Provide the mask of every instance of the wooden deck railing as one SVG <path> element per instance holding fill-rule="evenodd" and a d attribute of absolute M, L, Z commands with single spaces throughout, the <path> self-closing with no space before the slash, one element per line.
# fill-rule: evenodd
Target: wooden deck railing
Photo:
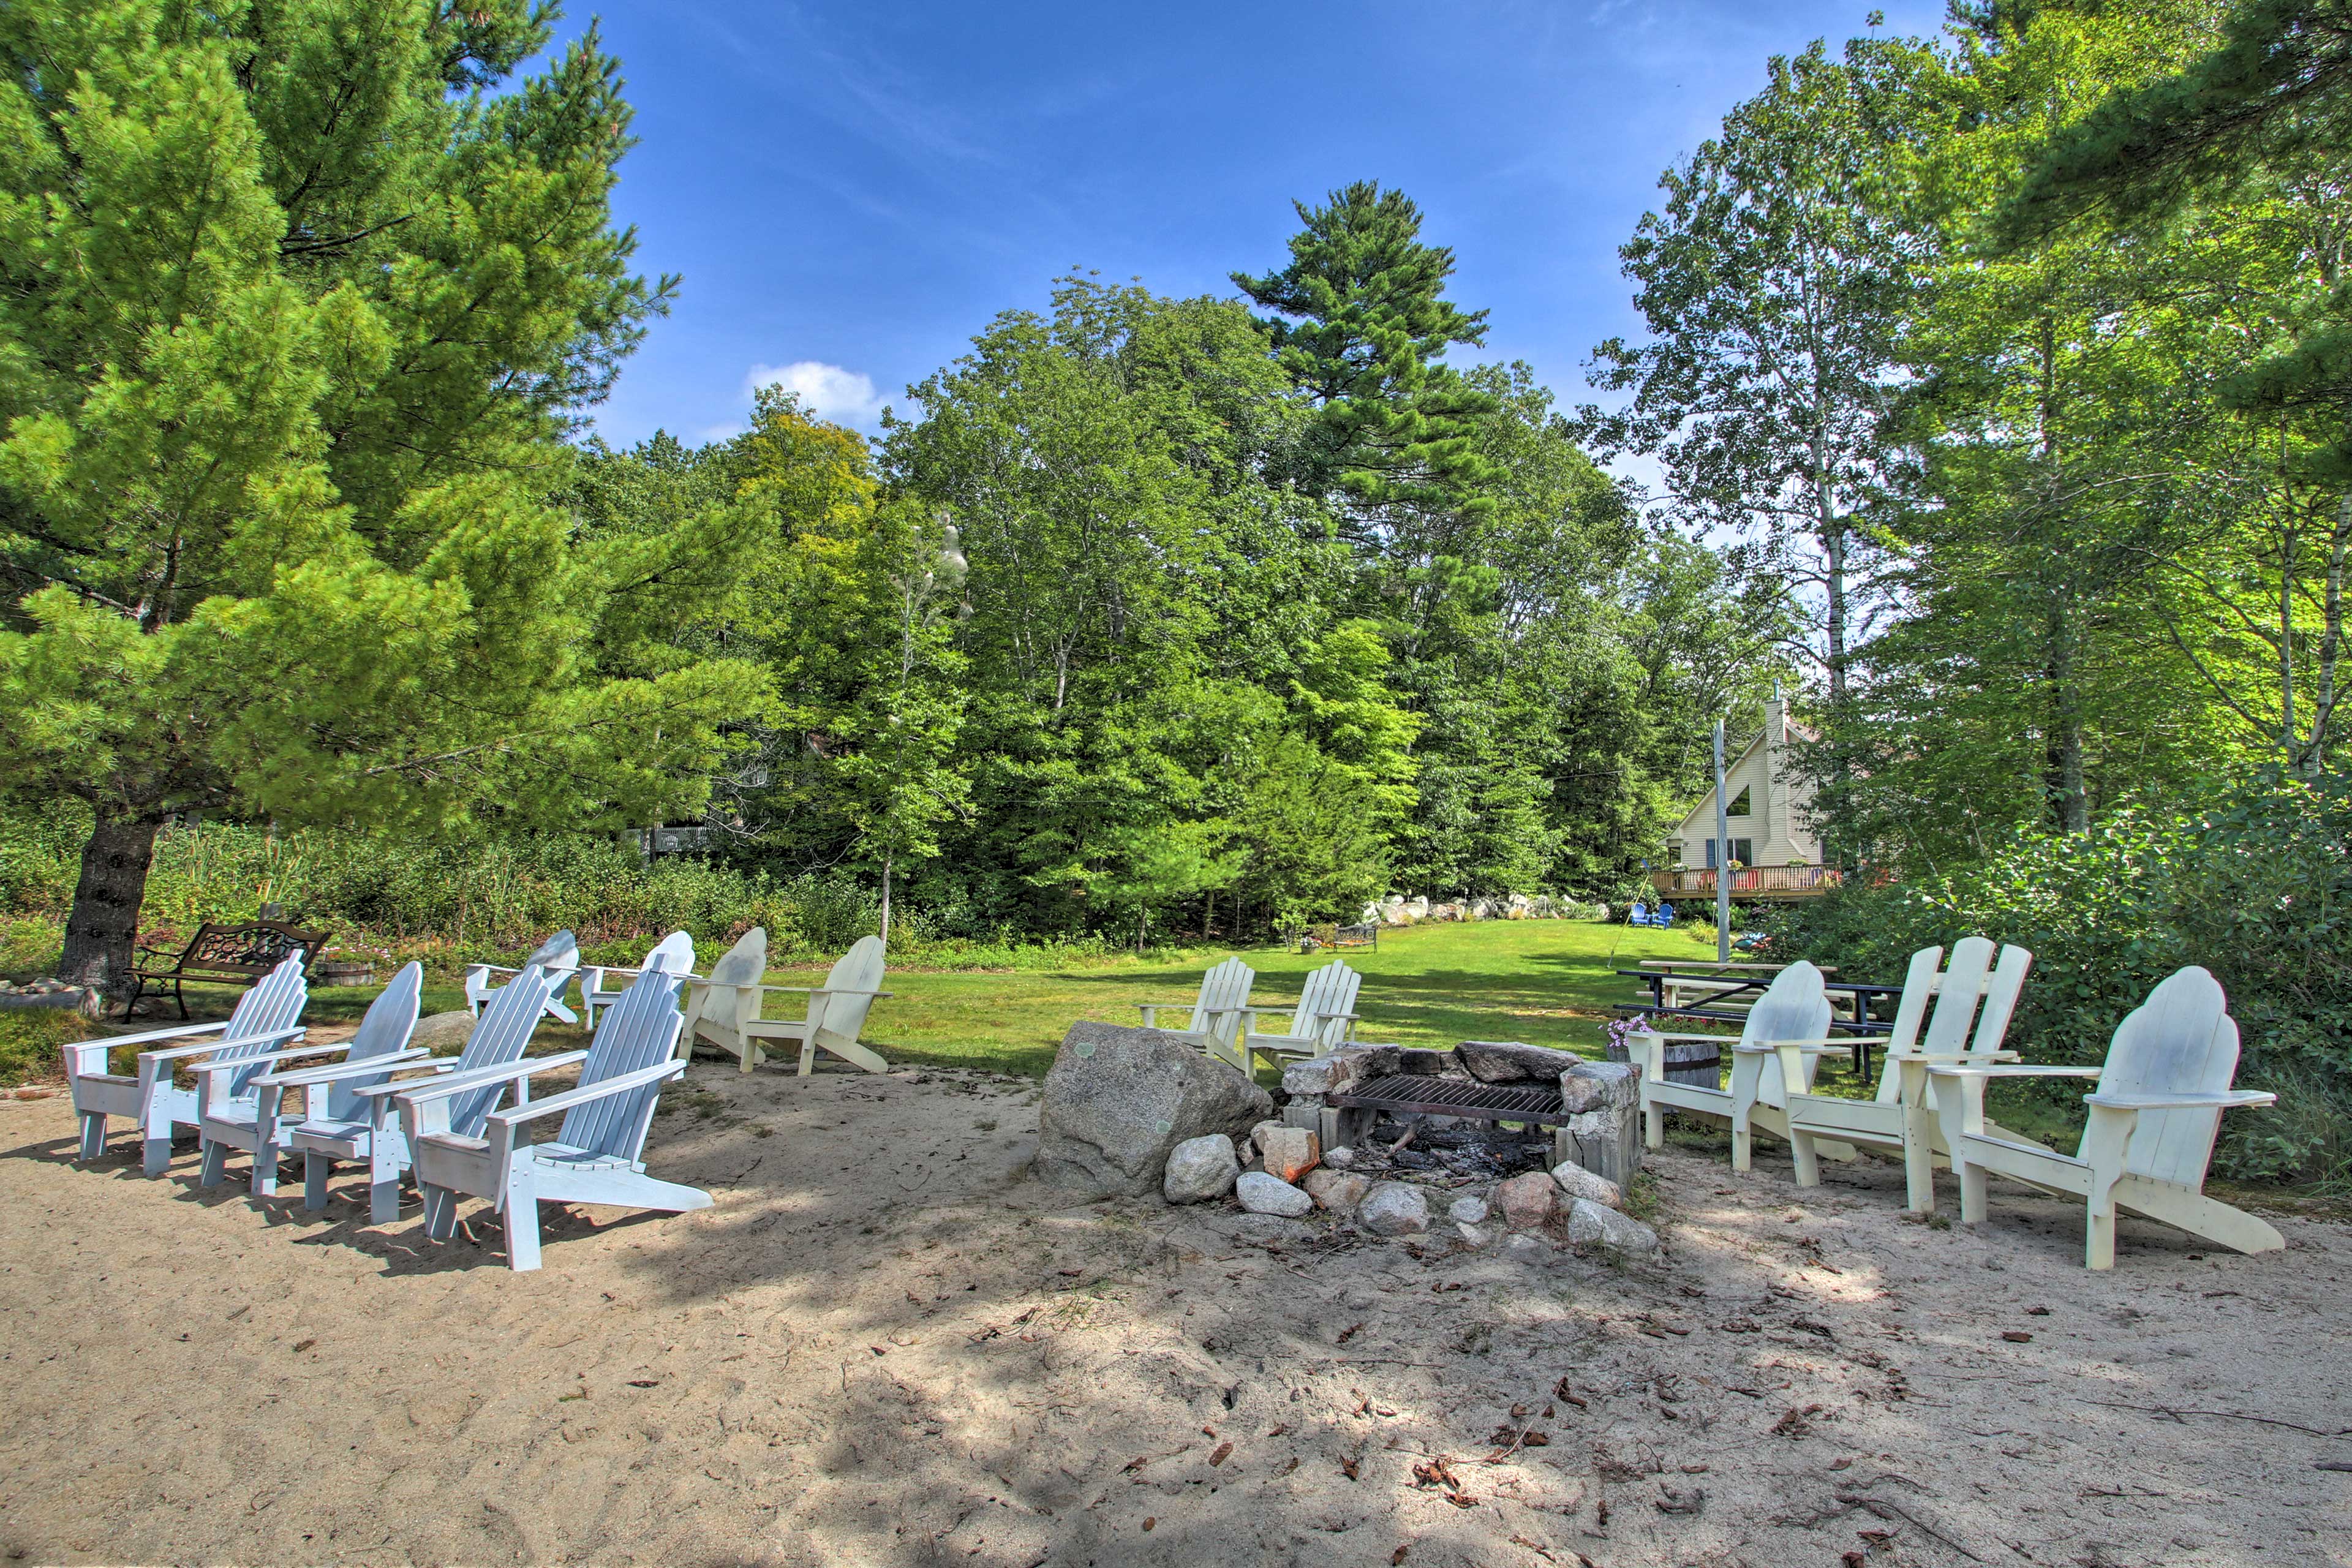
<path fill-rule="evenodd" d="M 1759 866 L 1741 868 L 1730 873 L 1730 890 L 1733 897 L 1802 897 L 1817 895 L 1838 884 L 1843 875 L 1837 868 L 1819 866 Z M 1713 897 L 1717 889 L 1717 871 L 1711 868 L 1669 868 L 1651 872 L 1653 889 L 1663 897 Z"/>

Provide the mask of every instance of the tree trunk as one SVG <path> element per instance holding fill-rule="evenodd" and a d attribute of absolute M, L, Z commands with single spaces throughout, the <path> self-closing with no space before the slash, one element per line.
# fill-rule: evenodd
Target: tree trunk
<path fill-rule="evenodd" d="M 2054 826 L 2062 833 L 2088 835 L 2089 818 L 2083 750 L 2081 693 L 2071 625 L 2063 608 L 2053 614 L 2045 671 L 2051 688 L 2046 751 L 2047 771 L 2045 787 Z"/>
<path fill-rule="evenodd" d="M 100 815 L 82 853 L 79 875 L 67 927 L 58 973 L 68 983 L 93 986 L 109 998 L 129 995 L 139 915 L 153 856 L 153 844 L 163 819 L 160 815 L 115 817 Z"/>
<path fill-rule="evenodd" d="M 882 868 L 879 933 L 887 947 L 889 933 L 891 905 L 892 857 L 886 855 Z"/>

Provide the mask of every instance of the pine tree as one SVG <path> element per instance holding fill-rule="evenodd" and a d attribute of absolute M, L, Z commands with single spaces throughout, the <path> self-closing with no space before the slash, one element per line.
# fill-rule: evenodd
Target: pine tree
<path fill-rule="evenodd" d="M 631 271 L 632 236 L 610 224 L 607 198 L 630 137 L 615 66 L 590 34 L 543 73 L 493 95 L 548 38 L 555 7 L 525 0 L 295 0 L 194 6 L 153 0 L 16 0 L 0 21 L 0 584 L 1 789 L 33 803 L 79 796 L 95 814 L 62 955 L 65 976 L 111 990 L 126 980 L 155 834 L 172 814 L 194 808 L 423 831 L 485 821 L 624 827 L 697 804 L 722 745 L 716 724 L 758 708 L 762 683 L 741 663 L 673 658 L 633 665 L 596 626 L 608 608 L 668 594 L 676 547 L 662 538 L 581 546 L 551 496 L 567 482 L 577 412 L 600 398 L 667 290 Z"/>
<path fill-rule="evenodd" d="M 1476 491 L 1490 472 L 1474 448 L 1475 422 L 1493 403 L 1438 359 L 1452 346 L 1483 344 L 1486 311 L 1464 312 L 1443 296 L 1454 267 L 1452 249 L 1421 243 L 1421 211 L 1402 193 L 1361 181 L 1332 193 L 1325 207 L 1293 204 L 1305 227 L 1289 241 L 1290 262 L 1283 270 L 1257 277 L 1237 272 L 1231 279 L 1255 302 L 1276 314 L 1259 320 L 1285 368 L 1318 407 L 1318 425 L 1300 477 L 1308 490 L 1351 501 L 1360 518 L 1393 532 L 1400 515 L 1479 509 L 1486 503 Z"/>

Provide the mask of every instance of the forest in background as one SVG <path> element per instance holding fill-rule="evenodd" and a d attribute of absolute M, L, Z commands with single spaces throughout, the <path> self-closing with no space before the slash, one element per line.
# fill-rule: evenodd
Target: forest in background
<path fill-rule="evenodd" d="M 1883 968 L 1887 944 L 1958 928 L 2027 932 L 2078 1003 L 2049 1036 L 2086 1050 L 2167 963 L 2236 960 L 2287 998 L 2248 1042 L 2252 1075 L 2305 1073 L 2327 1104 L 2352 1104 L 2338 783 L 2344 566 L 2352 546 L 2346 128 L 2352 16 L 2336 0 L 1957 1 L 1937 37 L 1864 37 L 1769 61 L 1766 87 L 1663 175 L 1660 200 L 1620 251 L 1644 331 L 1596 346 L 1586 404 L 1482 355 L 1488 322 L 1407 195 L 1365 180 L 1299 204 L 1287 248 L 1234 258 L 1232 296 L 1181 299 L 1076 270 L 980 329 L 866 440 L 769 391 L 732 439 L 604 447 L 585 423 L 678 284 L 639 275 L 607 202 L 631 136 L 620 70 L 593 35 L 547 60 L 548 8 L 296 0 L 262 11 L 37 0 L 0 16 L 0 701 L 11 907 L 64 926 L 61 973 L 119 984 L 167 828 L 166 865 L 243 866 L 299 840 L 317 866 L 366 867 L 319 917 L 363 924 L 439 879 L 467 907 L 572 916 L 506 892 L 518 868 L 603 865 L 632 830 L 686 828 L 689 864 L 605 879 L 845 909 L 924 942 L 1130 944 L 1348 917 L 1381 892 L 1624 898 L 1703 785 L 1709 724 L 1748 731 L 1777 680 L 1821 741 L 1799 751 L 1845 892 L 1778 920 L 1791 950 Z M 225 878 L 172 915 L 250 913 L 263 890 Z"/>

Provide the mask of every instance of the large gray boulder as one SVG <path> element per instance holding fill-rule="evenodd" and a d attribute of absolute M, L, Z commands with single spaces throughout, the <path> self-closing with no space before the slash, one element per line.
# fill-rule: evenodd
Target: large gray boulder
<path fill-rule="evenodd" d="M 1192 1041 L 1166 1031 L 1083 1020 L 1069 1028 L 1045 1080 L 1040 1110 L 1040 1142 L 1033 1170 L 1041 1180 L 1087 1198 L 1141 1195 L 1161 1187 L 1170 1155 L 1179 1143 L 1214 1133 L 1246 1138 L 1253 1125 L 1273 1116 L 1272 1097 L 1236 1069 L 1204 1057 Z"/>
<path fill-rule="evenodd" d="M 1502 1084 L 1526 1081 L 1550 1082 L 1581 1063 L 1581 1059 L 1571 1052 L 1516 1042 L 1466 1041 L 1457 1047 L 1454 1055 L 1471 1077 L 1486 1083 Z"/>
<path fill-rule="evenodd" d="M 461 1009 L 427 1016 L 417 1022 L 408 1042 L 411 1047 L 426 1050 L 436 1056 L 452 1055 L 461 1052 L 470 1037 L 476 1020 L 471 1011 Z"/>
<path fill-rule="evenodd" d="M 1249 1172 L 1239 1175 L 1235 1193 L 1244 1208 L 1253 1213 L 1276 1215 L 1292 1218 L 1302 1217 L 1314 1208 L 1314 1201 L 1308 1193 L 1265 1172 Z"/>

